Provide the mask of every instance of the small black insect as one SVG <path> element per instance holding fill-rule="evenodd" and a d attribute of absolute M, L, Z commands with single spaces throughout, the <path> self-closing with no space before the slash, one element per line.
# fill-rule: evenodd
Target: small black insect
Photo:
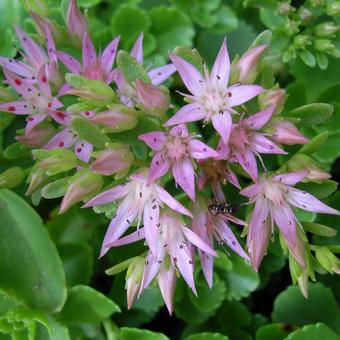
<path fill-rule="evenodd" d="M 221 204 L 216 203 L 214 204 L 209 205 L 208 210 L 211 214 L 215 216 L 217 215 L 230 214 L 234 214 L 239 210 L 239 206 L 238 206 L 234 204 L 229 204 L 225 203 Z"/>

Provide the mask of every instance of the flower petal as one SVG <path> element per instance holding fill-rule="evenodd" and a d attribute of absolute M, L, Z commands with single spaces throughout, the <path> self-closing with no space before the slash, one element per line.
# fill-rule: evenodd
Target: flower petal
<path fill-rule="evenodd" d="M 220 89 L 224 90 L 228 84 L 229 79 L 230 67 L 230 61 L 227 49 L 226 43 L 226 39 L 224 39 L 221 48 L 213 66 L 210 76 L 210 79 L 212 83 L 217 84 Z"/>
<path fill-rule="evenodd" d="M 228 92 L 230 92 L 231 96 L 229 95 L 228 103 L 230 107 L 238 106 L 250 100 L 258 95 L 262 92 L 263 92 L 263 88 L 261 86 L 255 85 L 240 85 L 228 89 Z"/>
<path fill-rule="evenodd" d="M 179 202 L 174 198 L 164 189 L 160 186 L 156 184 L 154 184 L 156 192 L 160 201 L 167 205 L 167 206 L 173 210 L 179 212 L 177 213 L 183 214 L 192 218 L 192 216 L 191 212 L 187 209 Z"/>
<path fill-rule="evenodd" d="M 251 151 L 246 149 L 242 152 L 234 152 L 234 155 L 237 160 L 242 167 L 250 176 L 253 180 L 254 181 L 256 181 L 258 176 L 258 172 L 256 159 L 254 155 Z"/>
<path fill-rule="evenodd" d="M 145 233 L 144 228 L 141 228 L 136 231 L 115 241 L 107 244 L 108 247 L 116 247 L 129 244 L 136 242 L 145 238 Z"/>
<path fill-rule="evenodd" d="M 48 78 L 46 65 L 43 65 L 39 70 L 37 76 L 37 80 L 39 88 L 42 93 L 45 97 L 50 98 L 52 97 L 51 93 L 51 89 L 49 83 Z"/>
<path fill-rule="evenodd" d="M 148 75 L 153 85 L 157 86 L 158 85 L 162 83 L 167 79 L 174 73 L 176 72 L 176 69 L 174 65 L 172 64 L 168 64 L 154 69 L 148 72 Z"/>
<path fill-rule="evenodd" d="M 240 192 L 240 194 L 249 198 L 251 198 L 257 195 L 259 192 L 261 188 L 261 185 L 257 183 L 253 184 L 251 184 L 251 185 L 247 187 L 242 189 Z"/>
<path fill-rule="evenodd" d="M 95 48 L 87 32 L 84 33 L 84 34 L 82 46 L 82 59 L 83 67 L 86 68 L 91 68 L 96 62 L 97 57 Z"/>
<path fill-rule="evenodd" d="M 227 112 L 220 112 L 222 113 L 217 113 L 212 116 L 212 123 L 216 131 L 220 134 L 221 138 L 225 144 L 228 144 L 232 126 L 232 120 L 231 115 Z"/>
<path fill-rule="evenodd" d="M 68 148 L 73 145 L 78 138 L 78 136 L 74 134 L 73 130 L 67 129 L 63 129 L 63 130 L 57 133 L 44 147 L 46 149 L 64 148 Z"/>
<path fill-rule="evenodd" d="M 175 115 L 168 120 L 164 125 L 165 126 L 170 126 L 178 124 L 197 121 L 206 118 L 206 113 L 204 109 L 201 105 L 200 103 L 192 103 L 184 106 L 179 110 L 175 113 Z"/>
<path fill-rule="evenodd" d="M 166 136 L 164 132 L 158 131 L 152 131 L 154 132 L 150 132 L 139 135 L 138 139 L 144 141 L 150 148 L 154 150 L 159 151 L 163 148 L 166 141 Z"/>
<path fill-rule="evenodd" d="M 148 184 L 152 183 L 153 182 L 163 176 L 167 173 L 171 165 L 171 164 L 166 156 L 161 152 L 157 152 L 152 159 L 150 166 L 150 168 L 148 180 Z"/>
<path fill-rule="evenodd" d="M 28 65 L 18 60 L 2 57 L 0 57 L 0 65 L 10 71 L 20 76 L 28 78 L 32 78 L 35 75 L 33 69 Z"/>
<path fill-rule="evenodd" d="M 294 185 L 301 181 L 308 175 L 308 171 L 297 171 L 295 172 L 294 172 L 283 174 L 278 175 L 273 178 L 274 180 L 274 181 L 282 183 L 288 185 Z"/>
<path fill-rule="evenodd" d="M 275 105 L 273 105 L 247 118 L 242 121 L 242 124 L 250 129 L 254 130 L 258 130 L 262 128 L 270 119 L 275 109 Z"/>
<path fill-rule="evenodd" d="M 84 208 L 92 207 L 96 205 L 100 205 L 113 202 L 125 196 L 134 188 L 134 184 L 131 182 L 126 183 L 128 184 L 122 184 L 108 190 L 107 190 L 96 196 L 87 202 L 83 207 Z"/>
<path fill-rule="evenodd" d="M 178 56 L 174 54 L 170 54 L 170 58 L 180 76 L 188 90 L 195 96 L 201 95 L 204 87 L 202 86 L 206 83 L 201 74 L 194 66 L 185 60 Z"/>
<path fill-rule="evenodd" d="M 77 60 L 70 55 L 66 53 L 60 51 L 56 51 L 56 54 L 59 60 L 64 64 L 67 69 L 73 73 L 78 74 L 80 74 L 82 70 L 82 67 L 78 60 Z"/>
<path fill-rule="evenodd" d="M 91 153 L 93 149 L 93 146 L 89 143 L 84 140 L 81 140 L 77 142 L 76 141 L 74 149 L 76 154 L 78 158 L 84 162 L 88 163 L 91 157 Z"/>
<path fill-rule="evenodd" d="M 288 198 L 288 202 L 296 207 L 304 210 L 313 212 L 329 214 L 340 215 L 340 211 L 330 207 L 319 200 L 312 195 L 304 191 L 294 188 L 289 188 L 289 193 L 285 196 Z"/>
<path fill-rule="evenodd" d="M 0 111 L 3 112 L 7 112 L 19 115 L 26 115 L 32 113 L 32 108 L 28 105 L 26 101 L 11 101 L 13 102 L 0 103 Z"/>
<path fill-rule="evenodd" d="M 160 255 L 158 251 L 158 235 L 159 215 L 160 210 L 158 202 L 151 202 L 150 200 L 145 203 L 143 213 L 143 221 L 144 225 L 145 235 L 146 242 L 155 260 L 159 260 Z"/>
<path fill-rule="evenodd" d="M 263 135 L 259 133 L 253 133 L 250 138 L 250 141 L 252 146 L 258 153 L 267 154 L 287 154 L 287 152 L 286 152 L 280 148 L 274 143 Z"/>
<path fill-rule="evenodd" d="M 180 161 L 173 163 L 172 169 L 173 175 L 177 185 L 179 185 L 188 195 L 194 202 L 195 198 L 195 175 L 193 166 L 191 162 L 188 158 L 187 158 Z"/>
<path fill-rule="evenodd" d="M 7 83 L 19 94 L 25 98 L 31 98 L 37 95 L 38 91 L 37 90 L 33 85 L 32 82 L 24 78 L 22 78 L 14 74 L 8 70 L 4 68 L 3 72 L 6 78 L 6 83 Z"/>
<path fill-rule="evenodd" d="M 47 118 L 47 115 L 45 114 L 34 114 L 36 115 L 29 116 L 27 120 L 27 124 L 25 128 L 25 134 L 29 134 L 33 129 L 35 127 L 38 125 Z"/>
<path fill-rule="evenodd" d="M 130 53 L 131 56 L 137 60 L 139 64 L 143 64 L 143 43 L 144 33 L 142 32 L 137 39 Z"/>
<path fill-rule="evenodd" d="M 213 158 L 218 157 L 218 153 L 214 150 L 202 142 L 198 140 L 194 139 L 190 139 L 188 143 L 189 152 L 191 157 L 195 159 L 202 160 L 200 159 Z"/>
<path fill-rule="evenodd" d="M 138 294 L 140 295 L 143 291 L 146 287 L 147 288 L 155 277 L 159 270 L 161 265 L 158 261 L 154 259 L 153 255 L 149 252 L 145 262 L 144 272 L 142 277 L 140 289 Z"/>
<path fill-rule="evenodd" d="M 157 277 L 158 283 L 159 288 L 170 315 L 172 314 L 173 310 L 173 298 L 175 290 L 176 282 L 176 274 L 175 270 L 171 265 L 167 270 L 164 265 L 160 267 L 159 272 Z"/>
<path fill-rule="evenodd" d="M 114 63 L 120 39 L 120 37 L 117 37 L 110 42 L 104 50 L 100 58 L 101 67 L 102 67 L 108 75 L 111 70 Z"/>

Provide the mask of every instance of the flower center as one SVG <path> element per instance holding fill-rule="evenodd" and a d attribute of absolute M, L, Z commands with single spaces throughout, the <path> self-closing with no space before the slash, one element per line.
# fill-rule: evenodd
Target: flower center
<path fill-rule="evenodd" d="M 224 109 L 227 103 L 225 94 L 222 94 L 218 89 L 212 88 L 207 88 L 201 100 L 201 101 L 205 108 L 208 114 L 208 119 L 210 119 L 212 115 L 218 113 Z"/>
<path fill-rule="evenodd" d="M 249 140 L 249 136 L 246 130 L 239 125 L 235 126 L 234 126 L 230 136 L 230 138 L 229 142 L 233 149 L 240 150 L 244 150 L 245 146 L 250 144 Z"/>
<path fill-rule="evenodd" d="M 169 136 L 166 145 L 166 152 L 171 161 L 178 161 L 188 154 L 187 149 L 186 138 L 176 137 Z"/>

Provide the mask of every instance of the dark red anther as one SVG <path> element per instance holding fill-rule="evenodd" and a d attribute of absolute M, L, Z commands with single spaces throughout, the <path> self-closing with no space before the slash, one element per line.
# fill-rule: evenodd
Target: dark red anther
<path fill-rule="evenodd" d="M 22 82 L 20 79 L 15 79 L 15 84 L 19 86 L 23 83 Z"/>
<path fill-rule="evenodd" d="M 51 108 L 52 104 L 50 103 L 48 103 L 48 108 Z"/>
<path fill-rule="evenodd" d="M 45 75 L 44 76 L 43 75 L 41 79 L 43 83 L 47 83 L 47 79 Z"/>
<path fill-rule="evenodd" d="M 78 153 L 79 153 L 83 150 L 81 148 L 77 148 L 76 151 Z"/>
<path fill-rule="evenodd" d="M 57 116 L 62 119 L 65 119 L 66 116 L 65 113 L 61 112 L 62 111 L 57 111 Z"/>
<path fill-rule="evenodd" d="M 228 97 L 232 97 L 232 94 L 233 93 L 229 92 L 227 93 Z"/>
<path fill-rule="evenodd" d="M 63 147 L 65 145 L 64 142 L 60 142 L 58 145 L 59 147 Z"/>
<path fill-rule="evenodd" d="M 16 110 L 17 109 L 13 106 L 9 106 L 11 107 L 8 107 L 8 111 L 12 112 Z"/>

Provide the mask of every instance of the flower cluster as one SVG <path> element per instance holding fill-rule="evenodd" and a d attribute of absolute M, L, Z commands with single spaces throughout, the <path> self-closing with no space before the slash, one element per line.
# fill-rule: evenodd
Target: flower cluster
<path fill-rule="evenodd" d="M 85 202 L 84 208 L 105 205 L 113 206 L 116 212 L 109 225 L 99 255 L 104 256 L 111 248 L 144 240 L 148 251 L 125 262 L 128 269 L 126 282 L 128 306 L 156 279 L 169 312 L 173 310 L 172 302 L 178 274 L 182 277 L 196 295 L 194 275 L 196 250 L 199 256 L 203 273 L 209 286 L 213 286 L 213 266 L 219 245 L 224 244 L 258 270 L 277 225 L 283 249 L 289 251 L 291 264 L 299 269 L 299 275 L 292 274 L 306 293 L 305 275 L 310 272 L 310 251 L 303 227 L 294 211 L 295 208 L 314 212 L 340 215 L 339 211 L 329 207 L 310 194 L 293 186 L 302 181 L 321 181 L 329 176 L 312 161 L 290 164 L 289 149 L 285 150 L 283 145 L 306 144 L 310 141 L 294 125 L 297 121 L 281 115 L 286 93 L 277 86 L 268 88 L 255 84 L 266 54 L 267 44 L 255 45 L 231 63 L 225 39 L 210 71 L 195 50 L 187 49 L 182 53 L 169 53 L 171 63 L 146 71 L 143 64 L 143 33 L 139 35 L 129 54 L 118 49 L 120 37 L 116 37 L 98 54 L 86 22 L 75 0 L 69 2 L 66 20 L 69 41 L 77 51 L 81 48 L 82 62 L 65 50 L 62 44 L 55 44 L 54 39 L 60 34 L 48 19 L 33 13 L 42 39 L 40 45 L 18 27 L 16 31 L 22 48 L 20 59 L 0 58 L 6 84 L 14 90 L 15 96 L 8 90 L 9 99 L 0 103 L 0 111 L 26 117 L 26 125 L 16 138 L 19 142 L 32 148 L 36 164 L 30 169 L 28 194 L 63 197 L 60 209 L 61 214 L 78 202 Z M 248 223 L 237 217 L 226 201 L 228 182 L 235 186 L 241 195 L 250 199 L 242 204 L 253 208 Z M 177 71 L 188 93 L 179 92 L 186 104 L 176 103 L 167 87 L 163 85 Z M 279 157 L 281 168 L 269 172 L 266 167 L 266 156 Z M 238 237 L 240 233 L 230 223 L 243 227 L 247 238 L 245 249 Z M 54 195 L 45 195 L 53 185 Z M 7 182 L 12 184 L 10 174 L 6 174 Z M 208 131 L 212 138 L 203 141 Z M 102 191 L 103 185 L 110 185 L 109 189 Z"/>

